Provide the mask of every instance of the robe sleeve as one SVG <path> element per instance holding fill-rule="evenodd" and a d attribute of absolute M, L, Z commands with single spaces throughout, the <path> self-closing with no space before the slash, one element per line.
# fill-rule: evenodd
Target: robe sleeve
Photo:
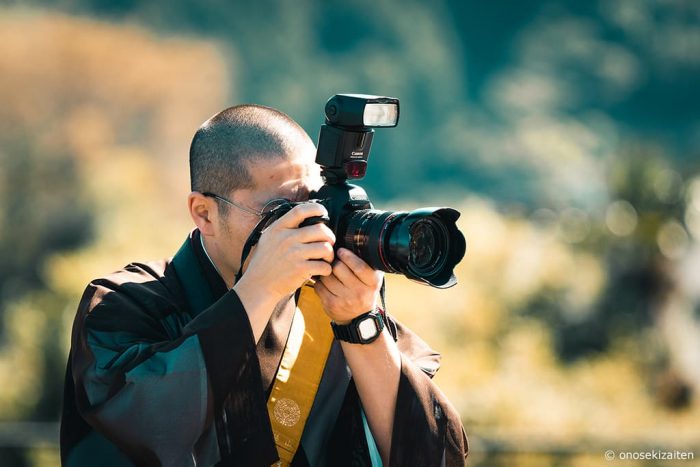
<path fill-rule="evenodd" d="M 205 434 L 217 433 L 212 423 L 228 395 L 233 393 L 245 401 L 243 416 L 266 410 L 253 334 L 243 306 L 233 290 L 193 318 L 183 311 L 183 302 L 175 298 L 156 276 L 144 279 L 143 269 L 132 267 L 132 276 L 98 280 L 89 285 L 80 303 L 72 338 L 72 364 L 78 409 L 85 420 L 97 431 L 117 446 L 137 465 L 194 465 Z M 256 437 L 263 441 L 273 439 L 268 417 L 251 416 L 245 437 L 258 445 L 269 445 L 269 442 L 256 443 Z M 262 451 L 259 455 L 276 460 L 276 452 Z"/>
<path fill-rule="evenodd" d="M 419 465 L 432 466 L 465 466 L 468 449 L 467 439 L 458 413 L 443 393 L 431 379 L 438 370 L 440 362 L 440 355 L 434 351 L 414 333 L 394 320 L 390 328 L 396 339 L 401 353 L 401 371 L 393 429 L 390 462 L 391 466 Z"/>

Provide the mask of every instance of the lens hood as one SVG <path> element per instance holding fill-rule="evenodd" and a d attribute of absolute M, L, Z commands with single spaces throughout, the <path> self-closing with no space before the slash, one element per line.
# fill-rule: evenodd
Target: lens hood
<path fill-rule="evenodd" d="M 456 221 L 461 216 L 457 210 L 447 207 L 423 207 L 407 213 L 400 221 L 390 236 L 388 248 L 391 257 L 400 259 L 401 263 L 392 265 L 410 279 L 438 288 L 448 288 L 453 286 L 458 282 L 454 273 L 454 268 L 464 256 L 466 249 L 466 241 L 463 235 L 456 226 Z"/>

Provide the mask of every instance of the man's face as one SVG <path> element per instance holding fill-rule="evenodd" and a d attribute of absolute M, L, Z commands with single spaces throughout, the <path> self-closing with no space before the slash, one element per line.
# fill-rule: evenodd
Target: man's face
<path fill-rule="evenodd" d="M 235 190 L 228 194 L 228 199 L 258 213 L 271 199 L 284 198 L 294 201 L 308 201 L 310 191 L 319 189 L 322 183 L 319 166 L 314 162 L 315 152 L 312 147 L 309 150 L 293 155 L 289 158 L 280 157 L 249 163 L 248 168 L 253 184 L 253 188 Z M 233 206 L 229 206 L 228 215 L 220 218 L 218 246 L 225 257 L 225 267 L 237 272 L 239 265 L 242 248 L 253 229 L 260 219 L 257 215 L 245 211 Z"/>

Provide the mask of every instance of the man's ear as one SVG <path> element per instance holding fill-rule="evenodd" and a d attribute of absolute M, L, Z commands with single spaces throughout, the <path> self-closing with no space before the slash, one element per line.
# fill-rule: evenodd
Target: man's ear
<path fill-rule="evenodd" d="M 188 196 L 188 206 L 190 215 L 195 224 L 202 234 L 205 235 L 210 236 L 215 234 L 215 227 L 218 215 L 218 207 L 213 199 L 209 198 L 198 192 L 191 192 Z"/>

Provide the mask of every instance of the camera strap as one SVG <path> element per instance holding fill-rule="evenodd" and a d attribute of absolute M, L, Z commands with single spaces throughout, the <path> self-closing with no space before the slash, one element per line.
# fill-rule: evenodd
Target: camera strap
<path fill-rule="evenodd" d="M 277 208 L 265 214 L 256 225 L 244 244 L 241 255 L 240 266 L 235 278 L 236 284 L 242 276 L 244 263 L 253 247 L 257 244 L 264 229 L 277 218 L 278 209 Z"/>
<path fill-rule="evenodd" d="M 301 288 L 287 343 L 273 385 L 267 404 L 268 412 L 280 461 L 273 465 L 285 467 L 290 466 L 301 441 L 305 426 L 315 399 L 334 338 L 329 318 L 325 312 L 318 296 L 313 288 L 307 284 Z"/>

